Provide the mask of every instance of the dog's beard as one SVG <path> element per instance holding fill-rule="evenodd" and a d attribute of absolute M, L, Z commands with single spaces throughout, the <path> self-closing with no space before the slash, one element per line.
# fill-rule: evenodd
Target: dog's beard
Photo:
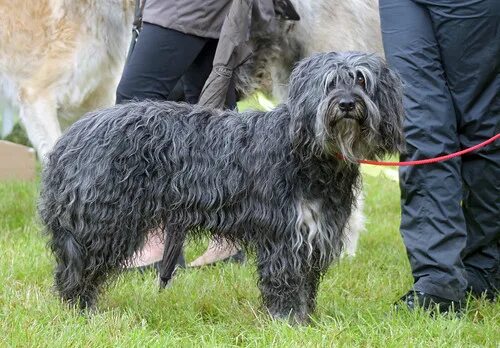
<path fill-rule="evenodd" d="M 380 115 L 377 107 L 369 98 L 365 93 L 359 93 L 356 97 L 356 103 L 354 109 L 348 112 L 345 112 L 341 110 L 335 97 L 323 100 L 318 109 L 318 118 L 316 122 L 316 130 L 318 137 L 323 144 L 323 148 L 330 154 L 341 155 L 345 160 L 355 163 L 358 159 L 374 157 L 374 145 L 378 143 L 380 137 L 378 130 L 380 119 Z"/>
<path fill-rule="evenodd" d="M 318 120 L 316 125 L 316 129 L 323 145 L 323 148 L 330 154 L 340 155 L 345 159 L 351 162 L 355 162 L 358 157 L 363 156 L 367 147 L 362 137 L 363 129 L 363 125 L 366 121 L 366 109 L 363 103 L 357 103 L 354 110 L 348 113 L 343 112 L 339 107 L 337 103 L 329 103 L 326 109 L 318 114 Z"/>
<path fill-rule="evenodd" d="M 334 146 L 342 156 L 345 159 L 351 162 L 355 162 L 361 154 L 362 147 L 360 139 L 361 135 L 361 126 L 357 120 L 349 118 L 348 118 L 337 121 L 333 127 L 334 139 L 333 137 Z"/>

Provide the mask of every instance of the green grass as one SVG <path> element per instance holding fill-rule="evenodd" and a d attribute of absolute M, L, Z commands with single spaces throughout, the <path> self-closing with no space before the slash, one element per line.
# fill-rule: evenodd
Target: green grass
<path fill-rule="evenodd" d="M 224 265 L 203 269 L 180 272 L 171 288 L 159 293 L 154 275 L 124 274 L 111 284 L 100 300 L 97 312 L 89 316 L 84 316 L 60 303 L 52 290 L 52 259 L 45 246 L 46 239 L 41 235 L 35 212 L 38 183 L 0 183 L 0 346 L 71 347 L 212 347 L 219 346 L 270 347 L 322 347 L 327 346 L 366 347 L 466 347 L 473 346 L 500 347 L 500 304 L 477 300 L 471 301 L 464 318 L 448 317 L 431 318 L 423 312 L 393 312 L 390 305 L 411 286 L 411 276 L 403 245 L 398 233 L 399 213 L 399 195 L 397 183 L 381 177 L 367 176 L 365 180 L 367 228 L 361 239 L 357 256 L 353 259 L 344 259 L 330 269 L 320 287 L 318 307 L 310 326 L 293 327 L 283 322 L 271 320 L 260 306 L 253 260 L 244 265 Z M 204 245 L 189 245 L 187 255 L 191 259 L 204 249 Z"/>

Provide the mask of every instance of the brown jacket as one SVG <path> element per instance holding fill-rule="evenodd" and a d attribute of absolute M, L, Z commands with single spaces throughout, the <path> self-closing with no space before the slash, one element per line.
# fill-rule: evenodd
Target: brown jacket
<path fill-rule="evenodd" d="M 285 20 L 299 20 L 300 18 L 289 0 L 233 0 L 231 7 L 222 27 L 219 41 L 213 63 L 213 69 L 204 86 L 198 104 L 214 108 L 222 108 L 234 70 L 241 65 L 252 55 L 252 37 L 269 37 L 278 32 L 276 16 Z"/>
<path fill-rule="evenodd" d="M 143 15 L 143 21 L 185 33 L 206 38 L 219 38 L 220 33 L 224 19 L 231 5 L 232 0 L 146 0 Z"/>

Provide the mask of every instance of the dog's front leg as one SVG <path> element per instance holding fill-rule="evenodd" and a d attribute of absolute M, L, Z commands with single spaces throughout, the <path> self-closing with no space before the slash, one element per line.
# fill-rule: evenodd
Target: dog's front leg
<path fill-rule="evenodd" d="M 287 319 L 293 324 L 306 324 L 309 320 L 310 310 L 315 307 L 311 303 L 311 295 L 313 304 L 316 291 L 311 292 L 308 280 L 308 272 L 306 259 L 298 253 L 294 251 L 292 245 L 282 246 L 274 244 L 269 244 L 258 248 L 258 260 L 259 286 L 264 304 L 272 317 L 278 319 Z"/>
<path fill-rule="evenodd" d="M 61 135 L 61 130 L 57 115 L 57 106 L 55 101 L 51 96 L 45 95 L 41 95 L 36 97 L 24 96 L 21 101 L 20 112 L 21 120 L 25 128 L 30 141 L 37 152 L 39 158 L 42 162 L 45 161 L 45 157 L 51 150 L 54 145 Z"/>

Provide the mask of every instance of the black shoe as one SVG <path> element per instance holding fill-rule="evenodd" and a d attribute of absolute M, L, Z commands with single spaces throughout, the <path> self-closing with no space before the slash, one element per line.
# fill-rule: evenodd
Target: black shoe
<path fill-rule="evenodd" d="M 500 291 L 500 276 L 498 271 L 494 272 L 488 272 L 484 270 L 478 270 L 471 267 L 466 267 L 468 286 L 467 292 L 474 298 L 484 298 L 492 302 L 495 302 Z"/>
<path fill-rule="evenodd" d="M 474 299 L 481 299 L 483 298 L 491 302 L 495 302 L 497 300 L 499 292 L 498 290 L 487 289 L 471 286 L 467 289 L 467 293 L 471 295 Z"/>
<path fill-rule="evenodd" d="M 407 293 L 397 302 L 395 304 L 396 309 L 407 309 L 411 311 L 415 310 L 418 308 L 422 308 L 425 310 L 435 313 L 445 313 L 452 312 L 459 313 L 463 311 L 462 305 L 462 301 L 455 301 L 432 295 L 419 291 L 411 290 Z"/>

